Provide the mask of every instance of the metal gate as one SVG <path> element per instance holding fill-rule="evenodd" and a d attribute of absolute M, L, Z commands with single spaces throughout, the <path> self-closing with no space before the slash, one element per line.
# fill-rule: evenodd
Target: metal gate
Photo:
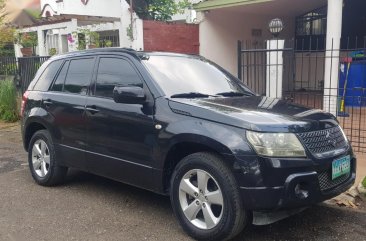
<path fill-rule="evenodd" d="M 238 41 L 238 76 L 247 86 L 260 95 L 266 95 L 268 88 L 269 68 L 281 69 L 281 75 L 271 76 L 271 80 L 277 87 L 277 76 L 281 76 L 282 84 L 281 96 L 285 100 L 312 108 L 327 110 L 332 109 L 334 104 L 334 113 L 345 131 L 352 144 L 355 151 L 366 153 L 366 38 L 361 47 L 359 39 L 352 43 L 350 39 L 341 41 L 342 45 L 342 49 L 324 49 L 325 43 L 314 40 L 298 42 L 294 40 L 286 40 L 284 48 L 267 49 L 267 41 Z M 331 67 L 326 70 L 331 72 L 338 71 L 338 76 L 337 80 L 329 80 L 325 81 L 325 76 L 332 76 L 326 73 L 325 63 L 327 58 L 331 58 Z M 281 56 L 281 61 L 272 61 L 268 58 L 272 55 L 268 53 L 276 53 Z M 338 55 L 332 55 L 335 51 Z"/>
<path fill-rule="evenodd" d="M 33 79 L 36 73 L 40 67 L 45 61 L 49 59 L 49 57 L 40 57 L 37 56 L 33 57 L 25 57 L 21 58 L 9 57 L 0 57 L 0 76 L 13 76 L 17 81 L 17 85 L 20 89 L 23 94 L 26 91 L 30 83 Z"/>
<path fill-rule="evenodd" d="M 18 71 L 20 79 L 20 85 L 22 93 L 24 93 L 27 89 L 30 83 L 33 79 L 36 73 L 43 63 L 49 59 L 51 57 L 45 56 L 47 57 L 40 57 L 36 56 L 38 57 L 26 57 L 18 58 Z"/>

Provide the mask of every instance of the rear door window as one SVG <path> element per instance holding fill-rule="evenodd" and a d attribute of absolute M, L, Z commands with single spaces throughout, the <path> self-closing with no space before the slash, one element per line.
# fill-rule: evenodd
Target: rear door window
<path fill-rule="evenodd" d="M 95 95 L 100 97 L 113 98 L 113 90 L 115 86 L 138 86 L 142 87 L 142 81 L 136 71 L 133 67 L 127 60 L 120 58 L 104 57 L 100 58 L 97 75 L 97 79 L 95 91 Z"/>
<path fill-rule="evenodd" d="M 69 61 L 66 61 L 62 67 L 62 68 L 59 73 L 51 89 L 51 91 L 63 91 L 63 88 L 69 64 Z"/>
<path fill-rule="evenodd" d="M 63 61 L 61 60 L 57 60 L 59 61 L 54 61 L 49 64 L 44 71 L 37 82 L 33 90 L 40 91 L 46 91 L 48 90 L 56 75 L 61 66 Z"/>
<path fill-rule="evenodd" d="M 71 60 L 69 66 L 68 72 L 66 78 L 64 86 L 64 92 L 72 93 L 76 94 L 85 95 L 87 94 L 91 79 L 93 73 L 94 63 L 94 58 L 90 58 L 86 59 L 79 59 Z"/>

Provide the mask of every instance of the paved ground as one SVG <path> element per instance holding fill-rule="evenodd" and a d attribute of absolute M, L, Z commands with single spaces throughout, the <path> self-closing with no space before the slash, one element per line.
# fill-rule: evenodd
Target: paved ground
<path fill-rule="evenodd" d="M 75 171 L 71 172 L 65 185 L 53 188 L 46 188 L 38 186 L 33 182 L 27 169 L 26 160 L 26 155 L 21 146 L 19 130 L 17 125 L 4 125 L 0 123 L 0 240 L 190 240 L 180 228 L 173 215 L 168 198 L 99 177 Z M 362 240 L 366 240 L 366 209 L 354 210 L 321 204 L 310 208 L 299 214 L 272 225 L 257 227 L 251 226 L 236 240 Z"/>

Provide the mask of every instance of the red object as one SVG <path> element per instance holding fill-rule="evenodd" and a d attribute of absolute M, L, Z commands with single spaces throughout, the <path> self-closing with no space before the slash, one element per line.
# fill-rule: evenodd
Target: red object
<path fill-rule="evenodd" d="M 173 23 L 166 23 L 162 22 L 145 20 L 143 23 L 143 25 L 144 51 L 160 51 L 181 53 L 190 54 L 199 54 L 199 26 L 195 24 Z"/>
<path fill-rule="evenodd" d="M 27 91 L 23 94 L 22 98 L 21 107 L 20 116 L 23 117 L 24 115 L 25 108 L 28 98 L 29 92 Z"/>
<path fill-rule="evenodd" d="M 352 63 L 353 60 L 352 57 L 346 57 L 342 59 L 342 62 L 345 63 Z"/>

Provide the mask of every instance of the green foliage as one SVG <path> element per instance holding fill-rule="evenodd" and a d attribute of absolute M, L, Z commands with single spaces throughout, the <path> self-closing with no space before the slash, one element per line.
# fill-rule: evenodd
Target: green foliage
<path fill-rule="evenodd" d="M 28 13 L 33 19 L 37 20 L 41 19 L 41 13 L 40 9 L 25 9 L 24 11 Z"/>
<path fill-rule="evenodd" d="M 23 33 L 19 34 L 19 36 L 18 43 L 24 47 L 25 48 L 34 47 L 38 45 L 38 41 L 37 34 L 36 32 L 31 32 L 27 33 Z"/>
<path fill-rule="evenodd" d="M 52 56 L 56 55 L 57 53 L 57 52 L 56 48 L 53 48 L 49 49 L 49 55 Z"/>
<path fill-rule="evenodd" d="M 92 45 L 96 47 L 99 47 L 100 45 L 100 37 L 99 33 L 92 31 L 88 29 L 78 29 L 78 31 L 73 32 L 73 36 L 77 36 L 77 49 L 79 50 L 83 50 L 87 48 L 85 47 Z"/>
<path fill-rule="evenodd" d="M 0 75 L 15 75 L 17 70 L 17 68 L 16 64 L 12 63 L 8 63 L 10 64 L 5 64 L 0 67 Z"/>
<path fill-rule="evenodd" d="M 126 32 L 127 30 L 127 36 L 131 42 L 132 41 L 134 40 L 132 25 L 131 24 L 127 27 Z"/>
<path fill-rule="evenodd" d="M 5 0 L 0 0 L 0 26 L 4 25 L 3 24 L 3 22 L 5 15 L 4 8 L 5 10 Z"/>
<path fill-rule="evenodd" d="M 0 119 L 5 121 L 8 122 L 14 122 L 18 120 L 19 118 L 17 104 L 17 92 L 14 84 L 12 80 L 8 80 L 0 81 Z"/>
<path fill-rule="evenodd" d="M 88 38 L 89 36 L 89 44 L 92 45 L 96 45 L 94 46 L 99 47 L 100 43 L 100 37 L 99 33 L 93 31 L 89 31 Z"/>
<path fill-rule="evenodd" d="M 163 21 L 167 21 L 171 20 L 173 15 L 180 13 L 184 13 L 184 9 L 191 7 L 191 3 L 187 0 L 183 0 L 179 2 L 175 2 L 174 0 L 135 0 L 133 7 L 135 12 L 143 19 L 150 20 Z"/>
<path fill-rule="evenodd" d="M 10 45 L 12 45 L 15 41 L 16 40 L 15 35 L 15 30 L 14 28 L 2 26 L 1 28 L 0 26 L 0 49 L 3 49 Z"/>
<path fill-rule="evenodd" d="M 10 27 L 5 26 L 1 26 L 1 22 L 0 24 L 0 56 L 15 56 L 14 48 L 15 36 L 15 29 Z"/>
<path fill-rule="evenodd" d="M 113 44 L 111 40 L 105 40 L 104 43 L 105 47 L 112 47 Z"/>
<path fill-rule="evenodd" d="M 365 177 L 362 182 L 362 185 L 365 189 L 366 187 L 366 177 Z"/>
<path fill-rule="evenodd" d="M 10 56 L 14 57 L 15 56 L 15 52 L 13 46 L 9 46 L 9 47 L 0 48 L 0 57 L 5 57 L 3 56 L 7 57 Z"/>

